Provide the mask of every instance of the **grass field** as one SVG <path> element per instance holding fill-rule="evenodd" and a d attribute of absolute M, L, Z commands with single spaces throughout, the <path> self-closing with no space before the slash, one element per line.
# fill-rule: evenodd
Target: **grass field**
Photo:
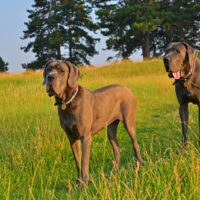
<path fill-rule="evenodd" d="M 75 183 L 77 173 L 74 160 L 67 137 L 61 128 L 58 120 L 57 109 L 54 105 L 54 99 L 48 97 L 42 84 L 42 72 L 34 72 L 28 71 L 22 74 L 0 75 L 0 199 L 29 199 L 41 200 L 60 199 L 70 200 L 81 199 L 97 200 L 102 199 L 115 200 L 137 199 L 141 200 L 150 199 L 200 199 L 200 155 L 198 147 L 198 141 L 197 106 L 190 105 L 189 145 L 185 151 L 181 150 L 181 131 L 177 100 L 174 91 L 173 80 L 169 79 L 165 71 L 161 60 L 153 60 L 138 63 L 122 62 L 99 68 L 81 69 L 81 76 L 79 84 L 91 90 L 98 88 L 105 85 L 115 83 L 124 85 L 130 88 L 138 99 L 138 105 L 136 122 L 137 134 L 137 139 L 141 149 L 142 156 L 146 163 L 144 166 L 137 166 L 130 138 L 121 123 L 118 129 L 118 141 L 122 151 L 119 172 L 113 171 L 113 155 L 111 146 L 107 138 L 106 129 L 102 130 L 100 134 L 94 137 L 91 148 L 90 167 L 90 181 L 88 189 L 77 190 Z"/>

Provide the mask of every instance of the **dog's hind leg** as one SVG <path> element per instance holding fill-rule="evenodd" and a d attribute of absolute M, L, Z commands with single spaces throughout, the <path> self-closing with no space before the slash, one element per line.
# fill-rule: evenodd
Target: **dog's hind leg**
<path fill-rule="evenodd" d="M 117 129 L 119 122 L 119 120 L 117 120 L 115 121 L 107 127 L 107 133 L 109 141 L 113 148 L 114 158 L 114 166 L 115 170 L 118 170 L 120 158 L 120 155 L 121 151 L 118 144 L 117 137 Z"/>
<path fill-rule="evenodd" d="M 182 130 L 182 142 L 185 147 L 187 144 L 188 136 L 187 131 L 188 133 L 188 103 L 184 104 L 180 104 L 179 108 L 179 112 L 181 120 Z"/>
<path fill-rule="evenodd" d="M 136 130 L 134 120 L 130 118 L 125 118 L 124 121 L 125 128 L 126 128 L 129 135 L 132 141 L 135 154 L 135 155 L 137 159 L 140 163 L 140 164 L 144 164 L 144 160 L 143 162 L 140 152 L 140 149 L 138 143 L 137 144 L 136 134 Z"/>

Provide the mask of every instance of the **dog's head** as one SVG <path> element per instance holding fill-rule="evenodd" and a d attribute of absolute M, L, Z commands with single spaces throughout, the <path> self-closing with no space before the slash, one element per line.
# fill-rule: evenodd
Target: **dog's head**
<path fill-rule="evenodd" d="M 165 68 L 168 73 L 169 71 L 168 76 L 171 78 L 179 79 L 181 77 L 179 76 L 185 77 L 189 72 L 192 67 L 196 57 L 197 57 L 197 51 L 185 42 L 175 42 L 171 43 L 167 46 L 165 54 L 163 59 Z"/>
<path fill-rule="evenodd" d="M 43 85 L 47 84 L 46 85 L 46 91 L 49 95 L 50 96 L 55 96 L 61 99 L 65 99 L 66 95 L 67 89 L 72 89 L 76 87 L 77 83 L 78 80 L 80 76 L 80 72 L 78 68 L 77 68 L 72 64 L 68 61 L 58 60 L 51 60 L 53 61 L 49 61 L 46 65 L 43 74 L 44 80 Z"/>

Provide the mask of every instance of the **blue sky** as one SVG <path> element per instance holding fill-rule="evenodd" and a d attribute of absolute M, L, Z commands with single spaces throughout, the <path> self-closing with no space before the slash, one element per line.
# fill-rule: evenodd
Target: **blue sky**
<path fill-rule="evenodd" d="M 34 60 L 34 54 L 31 52 L 25 53 L 19 48 L 26 45 L 28 41 L 19 39 L 23 36 L 23 32 L 26 28 L 24 22 L 28 22 L 28 16 L 27 9 L 31 9 L 31 5 L 33 4 L 34 0 L 0 0 L 1 4 L 0 5 L 0 28 L 1 26 L 0 33 L 0 55 L 3 59 L 5 61 L 9 63 L 9 72 L 19 72 L 23 70 L 21 66 L 22 63 L 27 63 Z M 108 56 L 112 56 L 116 54 L 116 52 L 108 51 L 104 51 L 101 49 L 105 48 L 105 39 L 100 33 L 96 36 L 101 38 L 100 44 L 99 42 L 96 47 L 99 52 L 99 54 L 95 56 L 91 59 L 91 64 L 97 65 L 101 65 L 105 63 Z M 139 52 L 130 57 L 136 60 L 141 59 Z"/>

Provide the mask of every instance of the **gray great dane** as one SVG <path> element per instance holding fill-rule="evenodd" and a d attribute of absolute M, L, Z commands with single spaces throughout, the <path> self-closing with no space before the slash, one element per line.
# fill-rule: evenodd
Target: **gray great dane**
<path fill-rule="evenodd" d="M 135 119 L 136 111 L 136 99 L 132 92 L 126 87 L 119 85 L 109 85 L 93 91 L 90 91 L 77 84 L 80 74 L 79 69 L 69 62 L 61 60 L 55 60 L 48 62 L 43 72 L 44 80 L 44 84 L 46 84 L 46 92 L 51 96 L 55 96 L 56 102 L 55 104 L 58 106 L 58 113 L 61 126 L 68 136 L 75 159 L 78 173 L 78 177 L 87 187 L 89 178 L 89 167 L 90 147 L 93 135 L 98 134 L 103 128 L 107 126 L 107 130 L 108 138 L 113 148 L 115 163 L 114 167 L 117 169 L 119 164 L 121 150 L 120 150 L 117 139 L 117 128 L 120 120 L 123 122 L 128 133 L 132 141 L 136 157 L 139 162 L 143 163 L 140 153 L 139 146 L 136 139 Z M 79 162 L 79 141 L 81 141 L 82 147 L 81 166 Z"/>
<path fill-rule="evenodd" d="M 199 131 L 200 129 L 200 60 L 197 56 L 198 52 L 185 42 L 174 42 L 169 44 L 167 48 L 163 59 L 165 68 L 168 73 L 168 76 L 175 79 L 175 88 L 176 94 L 179 104 L 179 112 L 181 120 L 182 130 L 182 135 L 183 135 L 182 139 L 184 147 L 187 143 L 188 137 L 187 131 L 188 133 L 188 103 L 196 104 L 199 108 Z M 199 147 L 200 145 L 200 136 L 199 138 Z"/>

